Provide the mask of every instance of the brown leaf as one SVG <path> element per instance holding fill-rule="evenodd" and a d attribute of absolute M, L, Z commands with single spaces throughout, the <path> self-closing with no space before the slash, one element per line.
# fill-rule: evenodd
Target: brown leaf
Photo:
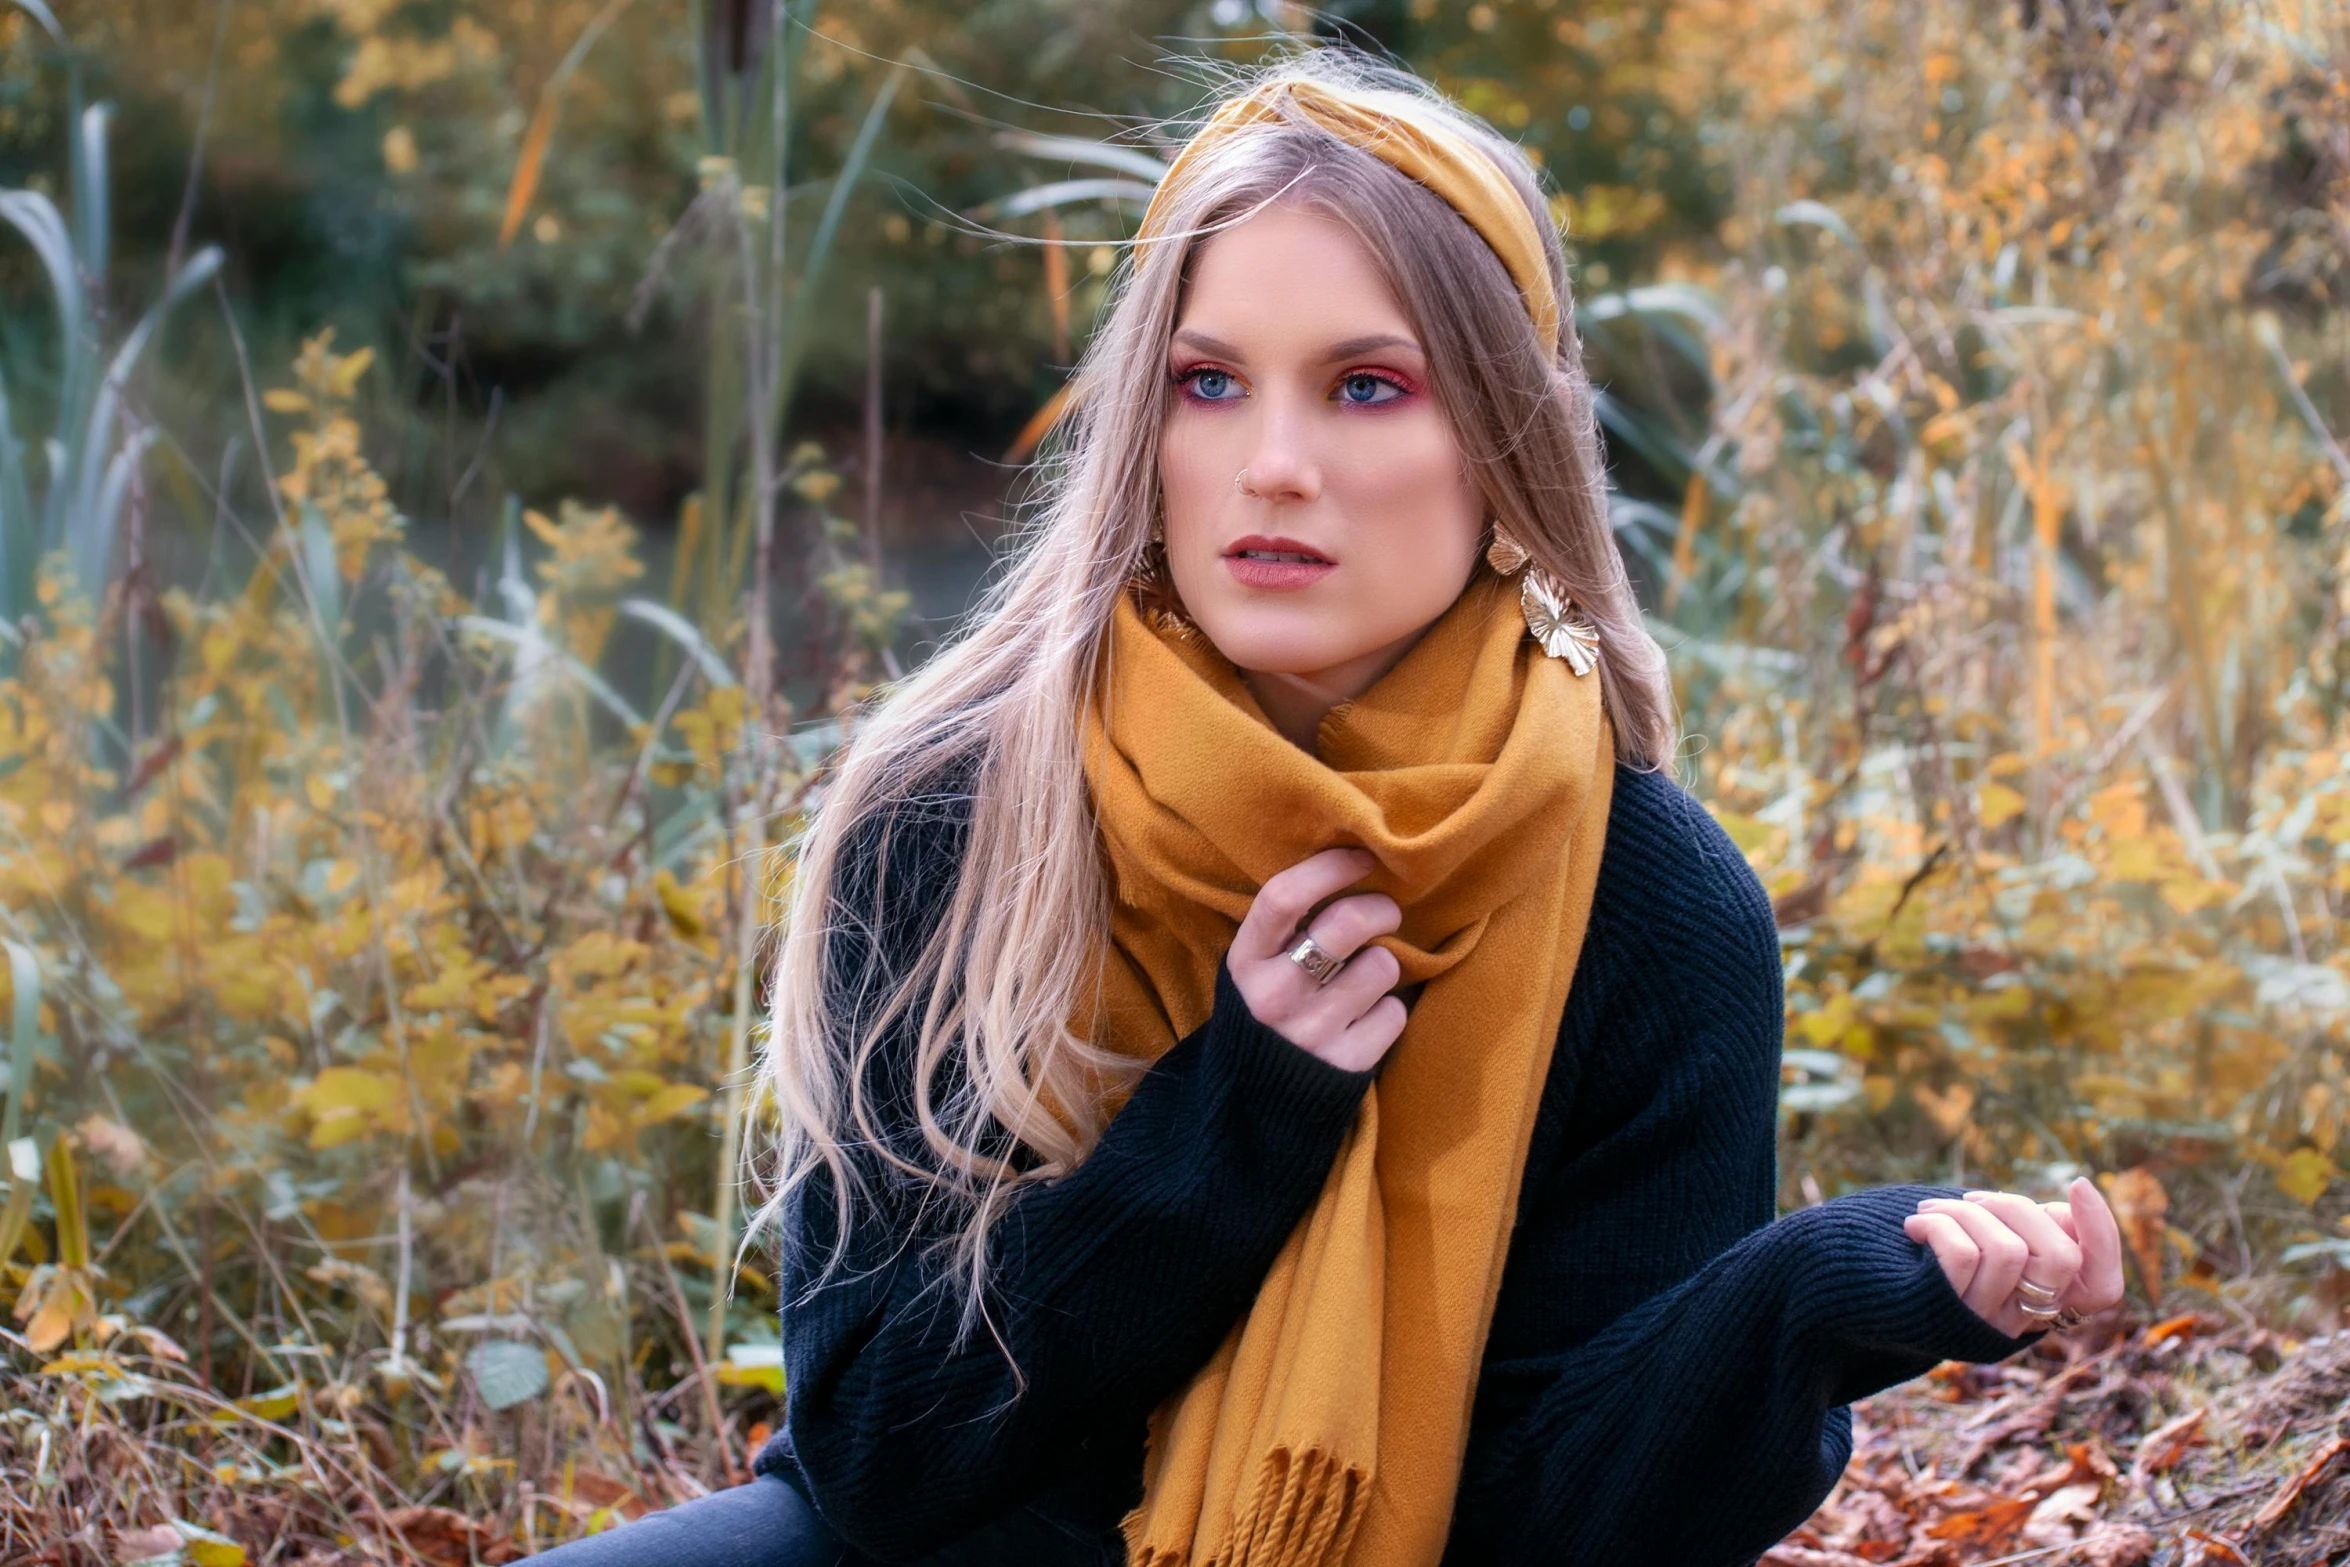
<path fill-rule="evenodd" d="M 184 742 L 181 736 L 174 735 L 154 749 L 141 761 L 123 786 L 123 794 L 126 799 L 135 797 L 163 770 L 182 754 Z"/>
<path fill-rule="evenodd" d="M 2019 1534 L 2020 1543 L 2028 1547 L 2044 1547 L 2071 1543 L 2079 1537 L 2083 1529 L 2097 1521 L 2096 1510 L 2102 1487 L 2093 1481 L 2059 1487 L 2034 1505 Z"/>
<path fill-rule="evenodd" d="M 2201 1551 L 2188 1560 L 2188 1567 L 2252 1567 L 2250 1561 L 2232 1541 L 2194 1529 L 2187 1529 L 2184 1537 L 2200 1544 Z"/>
<path fill-rule="evenodd" d="M 2138 1525 L 2100 1522 L 2086 1533 L 2065 1560 L 2078 1563 L 2078 1567 L 2144 1567 L 2152 1558 L 2158 1546 L 2157 1536 Z"/>
<path fill-rule="evenodd" d="M 2118 1479 L 2119 1469 L 2095 1440 L 2068 1443 L 2066 1448 L 2068 1468 L 2057 1484 L 2063 1487 L 2093 1481 L 2102 1489 L 2103 1482 Z"/>
<path fill-rule="evenodd" d="M 167 834 L 145 842 L 123 860 L 121 868 L 126 871 L 154 868 L 172 863 L 178 856 L 180 845 L 176 836 Z"/>
<path fill-rule="evenodd" d="M 1756 1567 L 1872 1567 L 1867 1559 L 1847 1552 L 1829 1549 L 1815 1549 L 1803 1546 L 1783 1543 L 1764 1555 Z"/>
<path fill-rule="evenodd" d="M 485 1526 L 448 1508 L 429 1506 L 408 1506 L 385 1512 L 383 1521 L 397 1532 L 417 1558 L 431 1567 L 472 1567 L 477 1542 L 484 1555 L 497 1540 Z"/>
<path fill-rule="evenodd" d="M 2168 1196 L 2157 1177 L 2144 1165 L 2114 1174 L 2106 1184 L 2106 1195 L 2126 1244 L 2136 1262 L 2142 1284 L 2150 1301 L 2159 1302 L 2162 1288 L 2162 1248 L 2167 1235 Z"/>
<path fill-rule="evenodd" d="M 2350 1437 L 2338 1436 L 2326 1446 L 2270 1499 L 2252 1519 L 2252 1533 L 2263 1533 L 2277 1526 L 2294 1507 L 2307 1489 L 2343 1456 L 2350 1453 Z"/>
<path fill-rule="evenodd" d="M 595 1470 L 579 1469 L 572 1474 L 571 1495 L 598 1508 L 610 1508 L 632 1521 L 650 1509 L 631 1486 Z"/>
<path fill-rule="evenodd" d="M 2142 1487 L 2146 1480 L 2175 1466 L 2191 1448 L 2208 1443 L 2202 1431 L 2209 1409 L 2199 1407 L 2164 1424 L 2141 1441 L 2132 1467 L 2133 1484 Z"/>
<path fill-rule="evenodd" d="M 2030 1517 L 2037 1503 L 2037 1497 L 2000 1498 L 1979 1509 L 1954 1512 L 1927 1529 L 1929 1537 L 1995 1553 L 2012 1539 Z"/>
<path fill-rule="evenodd" d="M 182 1546 L 182 1537 L 176 1529 L 167 1524 L 141 1529 L 117 1532 L 112 1558 L 115 1563 L 123 1564 L 176 1555 Z"/>

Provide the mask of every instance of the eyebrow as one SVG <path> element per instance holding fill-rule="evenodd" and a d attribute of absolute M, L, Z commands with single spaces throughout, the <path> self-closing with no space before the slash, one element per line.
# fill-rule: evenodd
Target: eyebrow
<path fill-rule="evenodd" d="M 1377 333 L 1345 340 L 1330 346 L 1321 362 L 1330 363 L 1357 358 L 1379 350 L 1400 348 L 1424 355 L 1421 345 L 1412 337 L 1391 333 Z M 1175 334 L 1173 342 L 1222 358 L 1241 359 L 1246 357 L 1237 346 L 1205 333 L 1187 329 Z"/>

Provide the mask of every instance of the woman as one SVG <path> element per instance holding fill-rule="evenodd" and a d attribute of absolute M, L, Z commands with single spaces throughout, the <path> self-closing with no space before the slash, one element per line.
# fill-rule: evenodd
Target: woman
<path fill-rule="evenodd" d="M 1748 1562 L 1809 1514 L 1849 1457 L 1849 1402 L 1951 1358 L 1991 1361 L 2120 1298 L 2119 1236 L 2092 1183 L 2047 1206 L 2017 1195 L 1887 1187 L 1772 1220 L 1781 985 L 1772 913 L 1744 860 L 1663 770 L 1675 743 L 1668 682 L 1609 537 L 1590 396 L 1565 308 L 1563 259 L 1532 172 L 1516 149 L 1409 78 L 1325 52 L 1283 62 L 1235 91 L 1185 148 L 1147 213 L 1126 283 L 1087 356 L 1038 522 L 976 627 L 903 686 L 848 746 L 800 857 L 768 1063 L 786 1126 L 781 1199 L 788 1415 L 750 1484 L 567 1549 L 588 1563 L 1342 1564 Z"/>

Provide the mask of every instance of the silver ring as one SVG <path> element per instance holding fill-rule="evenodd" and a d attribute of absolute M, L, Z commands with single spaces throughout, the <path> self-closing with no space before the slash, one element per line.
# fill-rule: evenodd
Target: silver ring
<path fill-rule="evenodd" d="M 2063 1292 L 2020 1278 L 2013 1289 L 2027 1312 L 2037 1314 L 2038 1309 L 2047 1308 L 2051 1315 Z"/>
<path fill-rule="evenodd" d="M 1346 960 L 1335 957 L 1320 945 L 1311 935 L 1307 934 L 1288 951 L 1287 956 L 1312 978 L 1317 987 L 1327 984 L 1343 967 Z"/>
<path fill-rule="evenodd" d="M 1236 472 L 1234 481 L 1236 489 L 1245 495 L 1252 495 L 1256 493 L 1249 489 L 1246 483 L 1247 470 L 1245 466 Z"/>

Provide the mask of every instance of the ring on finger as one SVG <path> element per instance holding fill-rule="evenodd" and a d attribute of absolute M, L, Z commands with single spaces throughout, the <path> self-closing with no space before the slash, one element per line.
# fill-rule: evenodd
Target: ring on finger
<path fill-rule="evenodd" d="M 1325 985 L 1344 967 L 1347 960 L 1335 956 L 1319 944 L 1311 934 L 1306 934 L 1287 952 L 1287 956 L 1311 978 L 1317 987 Z"/>
<path fill-rule="evenodd" d="M 2038 1321 L 2054 1321 L 2061 1313 L 2059 1302 L 2063 1292 L 2020 1278 L 2014 1288 L 2018 1309 L 2025 1316 Z"/>

